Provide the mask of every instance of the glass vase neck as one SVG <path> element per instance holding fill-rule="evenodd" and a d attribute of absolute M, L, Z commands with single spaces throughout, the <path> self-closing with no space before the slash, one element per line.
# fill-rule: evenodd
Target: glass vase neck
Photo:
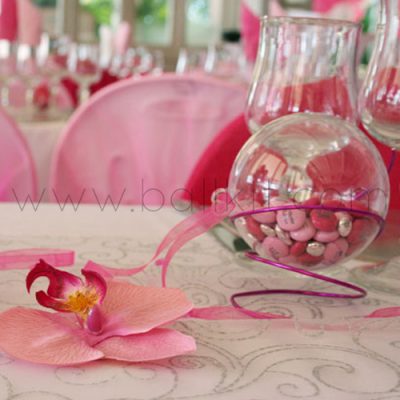
<path fill-rule="evenodd" d="M 257 58 L 247 103 L 246 116 L 250 130 L 254 133 L 265 124 L 284 115 L 301 112 L 319 113 L 336 116 L 352 121 L 356 120 L 355 65 L 355 51 L 359 30 L 357 25 L 346 21 L 309 18 L 283 17 L 263 17 L 261 21 L 260 39 Z"/>
<path fill-rule="evenodd" d="M 380 0 L 380 17 L 379 15 L 380 20 L 379 22 L 380 24 L 384 24 L 388 22 L 394 18 L 399 18 L 400 16 L 400 1 L 398 0 Z"/>

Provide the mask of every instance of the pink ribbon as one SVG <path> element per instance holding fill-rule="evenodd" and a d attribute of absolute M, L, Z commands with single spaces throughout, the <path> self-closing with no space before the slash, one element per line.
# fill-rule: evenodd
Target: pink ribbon
<path fill-rule="evenodd" d="M 33 249 L 11 250 L 0 252 L 0 270 L 30 269 L 41 259 L 45 260 L 48 263 L 58 267 L 65 266 L 70 266 L 74 264 L 74 251 L 58 249 L 47 249 L 31 248 Z"/>
<path fill-rule="evenodd" d="M 128 276 L 136 274 L 142 271 L 154 262 L 162 268 L 162 286 L 166 287 L 166 277 L 169 265 L 173 257 L 186 243 L 203 234 L 229 216 L 235 208 L 235 204 L 227 193 L 221 192 L 217 197 L 216 202 L 210 207 L 204 210 L 198 212 L 186 218 L 169 231 L 156 250 L 152 258 L 145 264 L 141 266 L 129 269 L 121 268 L 111 268 L 100 265 L 93 262 L 89 262 L 85 269 L 98 272 L 110 278 L 116 276 Z M 164 258 L 159 256 L 166 251 Z"/>

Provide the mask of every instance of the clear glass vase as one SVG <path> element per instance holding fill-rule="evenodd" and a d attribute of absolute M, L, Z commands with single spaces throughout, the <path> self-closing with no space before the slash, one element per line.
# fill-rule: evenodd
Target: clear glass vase
<path fill-rule="evenodd" d="M 378 23 L 374 48 L 368 68 L 366 77 L 361 88 L 359 99 L 359 108 L 362 121 L 369 133 L 381 142 L 398 149 L 400 148 L 400 4 L 399 0 L 381 0 L 380 16 Z"/>
<path fill-rule="evenodd" d="M 391 147 L 394 151 L 400 149 L 400 0 L 380 0 L 380 12 L 373 51 L 365 79 L 362 85 L 359 96 L 359 113 L 363 124 L 367 131 L 379 141 Z M 387 217 L 385 229 L 379 238 L 367 251 L 365 256 L 382 262 L 376 266 L 356 269 L 353 274 L 364 286 L 391 294 L 400 295 L 400 205 L 394 204 Z"/>
<path fill-rule="evenodd" d="M 246 110 L 246 116 L 249 128 L 253 134 L 270 121 L 287 114 L 302 112 L 310 112 L 336 116 L 352 121 L 356 121 L 356 80 L 355 67 L 356 45 L 359 29 L 357 25 L 344 21 L 309 18 L 263 17 L 261 21 L 260 43 Z"/>

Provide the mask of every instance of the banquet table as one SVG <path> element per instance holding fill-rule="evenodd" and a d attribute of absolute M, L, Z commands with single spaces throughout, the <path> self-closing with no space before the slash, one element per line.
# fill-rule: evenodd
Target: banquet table
<path fill-rule="evenodd" d="M 281 313 L 290 316 L 290 320 L 259 320 L 253 319 L 223 320 L 182 319 L 174 324 L 175 329 L 195 337 L 197 345 L 196 352 L 166 360 L 136 364 L 102 360 L 75 367 L 49 367 L 15 360 L 0 351 L 0 400 L 69 400 L 94 399 L 98 400 L 193 399 L 245 400 L 288 399 L 324 399 L 393 400 L 400 399 L 400 318 L 362 318 L 376 309 L 400 305 L 400 297 L 377 291 L 372 287 L 366 298 L 359 300 L 346 300 L 280 295 L 250 298 L 243 303 L 255 310 Z M 0 238 L 0 250 L 41 247 L 70 249 L 76 251 L 76 263 L 67 270 L 78 273 L 88 259 L 110 266 L 130 267 L 142 264 L 150 258 L 159 242 L 171 227 L 184 218 L 184 214 L 171 208 L 147 209 L 140 206 L 102 207 L 98 205 L 66 206 L 62 211 L 57 204 L 42 204 L 35 210 L 27 205 L 22 211 L 16 203 L 0 204 L 0 222 L 3 229 Z M 236 255 L 221 245 L 212 234 L 205 234 L 185 246 L 174 258 L 167 279 L 168 286 L 181 288 L 197 307 L 229 305 L 229 296 L 237 292 L 275 287 L 317 289 L 332 289 L 326 284 L 299 277 L 268 267 L 246 268 L 238 264 Z M 0 271 L 0 312 L 14 306 L 36 307 L 34 297 L 27 294 L 24 286 L 25 270 Z M 152 266 L 128 280 L 141 285 L 160 285 L 160 267 Z M 351 270 L 365 261 L 352 261 L 326 272 L 336 277 L 352 280 Z"/>

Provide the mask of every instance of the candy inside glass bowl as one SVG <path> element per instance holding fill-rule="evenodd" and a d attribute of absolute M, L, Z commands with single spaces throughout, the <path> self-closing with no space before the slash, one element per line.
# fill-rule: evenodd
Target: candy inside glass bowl
<path fill-rule="evenodd" d="M 262 258 L 277 263 L 305 268 L 326 267 L 355 256 L 362 252 L 378 234 L 387 212 L 389 196 L 389 183 L 386 168 L 376 148 L 356 127 L 347 122 L 334 117 L 316 114 L 295 114 L 278 119 L 265 126 L 246 143 L 237 157 L 231 172 L 228 190 L 236 206 L 233 219 L 238 232 L 252 249 Z"/>

